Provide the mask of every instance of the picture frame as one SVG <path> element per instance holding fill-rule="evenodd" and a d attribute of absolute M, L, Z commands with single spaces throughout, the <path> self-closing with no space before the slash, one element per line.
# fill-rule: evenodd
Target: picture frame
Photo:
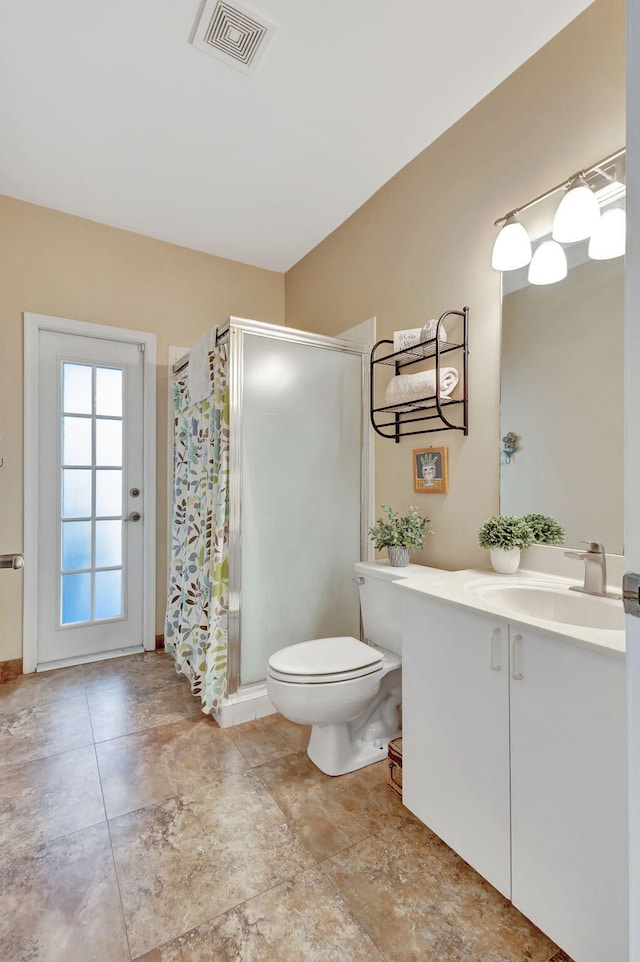
<path fill-rule="evenodd" d="M 417 493 L 447 494 L 449 485 L 448 472 L 448 447 L 431 447 L 413 450 L 413 468 L 414 490 Z"/>

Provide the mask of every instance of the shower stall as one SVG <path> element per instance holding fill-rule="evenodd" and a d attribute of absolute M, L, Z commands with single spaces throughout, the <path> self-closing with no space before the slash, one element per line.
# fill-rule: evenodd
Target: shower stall
<path fill-rule="evenodd" d="M 224 387 L 224 416 L 210 419 L 214 434 L 228 427 L 228 483 L 222 491 L 218 464 L 215 469 L 214 499 L 225 500 L 225 541 L 208 538 L 217 554 L 212 571 L 226 571 L 224 554 L 228 563 L 228 585 L 209 584 L 208 595 L 229 600 L 218 607 L 225 634 L 210 624 L 208 645 L 215 639 L 214 655 L 204 653 L 204 642 L 184 673 L 190 675 L 194 661 L 222 665 L 226 653 L 226 664 L 215 702 L 208 708 L 223 728 L 272 712 L 265 686 L 267 662 L 272 652 L 297 642 L 334 635 L 360 635 L 359 595 L 352 581 L 353 563 L 369 556 L 368 529 L 370 523 L 369 430 L 364 404 L 368 394 L 368 344 L 340 338 L 322 336 L 275 325 L 232 317 L 217 334 L 216 353 L 218 372 L 217 390 Z M 174 380 L 185 377 L 182 362 L 174 366 Z M 193 606 L 194 591 L 182 599 Z M 201 690 L 191 677 L 193 692 Z M 196 565 L 205 557 L 200 551 Z"/>

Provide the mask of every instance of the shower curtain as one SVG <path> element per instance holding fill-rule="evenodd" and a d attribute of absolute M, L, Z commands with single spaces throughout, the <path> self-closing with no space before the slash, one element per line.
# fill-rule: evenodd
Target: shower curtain
<path fill-rule="evenodd" d="M 217 710 L 226 691 L 228 631 L 229 411 L 227 375 L 227 344 L 218 344 L 210 355 L 211 397 L 193 404 L 189 396 L 186 372 L 173 384 L 175 440 L 173 475 L 173 499 L 170 564 L 165 632 L 165 650 L 174 654 L 177 671 L 184 673 L 190 681 L 193 693 L 201 698 L 203 712 L 207 714 Z"/>

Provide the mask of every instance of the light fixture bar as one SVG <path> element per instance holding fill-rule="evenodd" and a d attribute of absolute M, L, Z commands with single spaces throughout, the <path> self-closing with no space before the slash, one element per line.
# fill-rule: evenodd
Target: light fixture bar
<path fill-rule="evenodd" d="M 516 217 L 524 211 L 545 200 L 557 192 L 566 188 L 578 177 L 585 177 L 604 166 L 606 166 L 626 154 L 626 146 L 613 153 L 594 164 L 575 173 L 571 177 L 521 206 L 509 212 L 502 217 L 498 218 L 493 225 L 497 227 L 503 225 L 511 217 Z"/>

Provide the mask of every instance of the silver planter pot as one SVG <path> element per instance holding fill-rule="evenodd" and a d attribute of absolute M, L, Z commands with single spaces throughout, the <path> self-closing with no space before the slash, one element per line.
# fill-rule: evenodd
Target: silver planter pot
<path fill-rule="evenodd" d="M 396 567 L 400 567 L 408 565 L 410 561 L 410 549 L 405 547 L 397 546 L 388 546 L 387 551 L 390 564 Z"/>

